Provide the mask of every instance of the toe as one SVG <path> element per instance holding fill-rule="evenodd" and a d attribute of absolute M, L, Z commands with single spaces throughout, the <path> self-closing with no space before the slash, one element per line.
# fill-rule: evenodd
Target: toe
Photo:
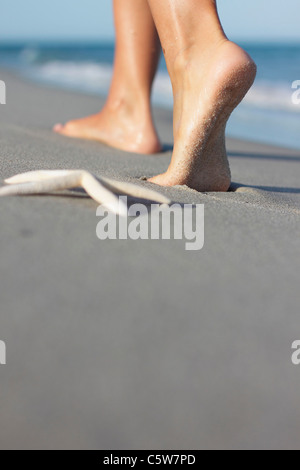
<path fill-rule="evenodd" d="M 53 127 L 53 131 L 59 133 L 61 132 L 64 126 L 61 124 L 57 124 Z"/>

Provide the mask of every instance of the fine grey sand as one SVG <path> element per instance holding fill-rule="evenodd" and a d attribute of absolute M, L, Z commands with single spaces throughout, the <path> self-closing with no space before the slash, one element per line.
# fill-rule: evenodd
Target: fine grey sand
<path fill-rule="evenodd" d="M 300 367 L 292 365 L 292 342 L 300 340 L 299 289 L 300 247 L 300 152 L 229 139 L 228 145 L 235 192 L 203 194 L 181 188 L 156 188 L 176 203 L 205 203 L 205 247 L 199 252 L 185 252 L 185 241 L 99 241 L 96 236 L 96 203 L 80 194 L 0 199 L 0 274 L 0 337 L 7 345 L 7 365 L 0 365 L 0 449 L 300 449 Z M 7 105 L 0 105 L 0 179 L 31 170 L 84 168 L 92 173 L 148 186 L 139 178 L 165 171 L 170 158 L 172 139 L 171 113 L 163 110 L 155 110 L 156 123 L 167 150 L 157 156 L 139 156 L 112 149 L 98 143 L 70 140 L 51 132 L 52 124 L 98 111 L 100 104 L 98 98 L 36 86 L 1 71 L 0 78 L 7 84 Z"/>

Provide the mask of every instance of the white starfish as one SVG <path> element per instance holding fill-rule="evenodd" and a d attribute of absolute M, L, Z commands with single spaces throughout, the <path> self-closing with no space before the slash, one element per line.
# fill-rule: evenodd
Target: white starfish
<path fill-rule="evenodd" d="M 49 171 L 35 171 L 21 174 L 5 180 L 6 186 L 0 187 L 0 196 L 12 196 L 42 194 L 80 187 L 84 189 L 88 195 L 98 203 L 103 205 L 111 211 L 119 215 L 126 216 L 128 211 L 126 204 L 115 195 L 127 195 L 139 198 L 154 201 L 163 204 L 171 204 L 169 199 L 156 191 L 135 185 L 131 183 L 116 181 L 112 179 L 101 177 L 97 177 L 84 170 L 51 170 Z"/>

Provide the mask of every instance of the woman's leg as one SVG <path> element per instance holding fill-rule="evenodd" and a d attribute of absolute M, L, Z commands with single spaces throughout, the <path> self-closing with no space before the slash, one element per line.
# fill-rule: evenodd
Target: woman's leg
<path fill-rule="evenodd" d="M 225 146 L 225 126 L 230 115 L 252 85 L 256 72 L 256 66 L 250 57 L 239 47 L 227 39 L 220 24 L 215 0 L 148 0 L 161 41 L 173 87 L 174 99 L 174 149 L 171 163 L 166 173 L 153 178 L 149 181 L 162 185 L 186 185 L 199 191 L 227 191 L 230 185 L 230 171 Z"/>
<path fill-rule="evenodd" d="M 108 98 L 103 110 L 98 114 L 79 120 L 71 121 L 64 126 L 60 125 L 55 126 L 54 131 L 72 137 L 98 140 L 112 146 L 128 151 L 143 153 L 153 153 L 162 149 L 152 120 L 150 100 L 152 85 L 157 68 L 160 54 L 160 44 L 157 32 L 147 0 L 114 0 L 114 10 L 116 34 L 116 48 L 113 78 Z"/>

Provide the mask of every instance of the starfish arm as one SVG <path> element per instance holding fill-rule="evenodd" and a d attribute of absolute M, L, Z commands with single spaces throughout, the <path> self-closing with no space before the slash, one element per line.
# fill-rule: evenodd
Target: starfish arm
<path fill-rule="evenodd" d="M 20 174 L 14 176 L 5 180 L 5 184 L 16 184 L 34 182 L 40 181 L 47 180 L 58 177 L 67 176 L 71 173 L 77 172 L 81 170 L 43 170 L 41 171 L 33 171 Z"/>
<path fill-rule="evenodd" d="M 0 188 L 0 197 L 9 196 L 29 195 L 33 194 L 37 194 L 37 184 L 35 183 L 25 183 L 21 184 L 11 184 Z"/>
<path fill-rule="evenodd" d="M 134 184 L 126 182 L 112 180 L 112 179 L 104 177 L 99 178 L 97 177 L 98 180 L 103 183 L 106 187 L 119 194 L 124 194 L 132 196 L 137 198 L 144 199 L 157 202 L 163 204 L 170 204 L 171 200 L 157 191 L 153 190 Z"/>
<path fill-rule="evenodd" d="M 128 212 L 127 205 L 116 196 L 112 191 L 108 189 L 95 177 L 91 174 L 87 172 L 83 171 L 81 181 L 82 186 L 90 197 L 100 204 L 101 204 L 111 211 L 121 216 L 127 216 Z"/>
<path fill-rule="evenodd" d="M 81 173 L 77 172 L 70 172 L 70 174 L 63 176 L 59 176 L 46 179 L 41 179 L 34 181 L 30 181 L 19 184 L 14 184 L 10 183 L 0 189 L 0 196 L 16 195 L 14 196 L 22 195 L 43 194 L 77 187 L 81 185 Z"/>

